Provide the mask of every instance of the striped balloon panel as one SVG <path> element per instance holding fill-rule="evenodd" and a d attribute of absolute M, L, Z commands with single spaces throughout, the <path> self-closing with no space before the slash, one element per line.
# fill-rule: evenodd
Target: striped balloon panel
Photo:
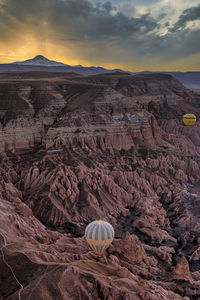
<path fill-rule="evenodd" d="M 114 231 L 112 227 L 109 223 L 105 222 L 99 224 L 94 221 L 95 222 L 90 223 L 86 228 L 85 235 L 88 240 L 93 240 L 101 242 L 109 241 L 110 240 L 112 241 L 114 237 Z"/>
<path fill-rule="evenodd" d="M 108 223 L 104 221 L 95 221 L 91 223 L 86 227 L 85 235 L 87 241 L 92 248 L 97 254 L 101 255 L 110 244 L 112 241 L 114 237 L 114 230 L 112 226 Z"/>
<path fill-rule="evenodd" d="M 196 116 L 192 114 L 187 114 L 183 116 L 183 121 L 184 125 L 188 126 L 186 127 L 191 127 L 195 124 L 196 120 Z"/>
<path fill-rule="evenodd" d="M 100 256 L 100 255 L 104 254 L 103 253 L 110 244 L 105 246 L 97 246 L 96 244 L 96 246 L 90 243 L 90 248 L 91 246 L 92 250 L 94 250 L 96 254 Z"/>

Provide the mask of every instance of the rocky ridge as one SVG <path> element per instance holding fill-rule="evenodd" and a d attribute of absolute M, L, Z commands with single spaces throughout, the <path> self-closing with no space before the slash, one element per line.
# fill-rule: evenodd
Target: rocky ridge
<path fill-rule="evenodd" d="M 199 96 L 183 87 L 178 81 L 167 75 L 144 75 L 134 76 L 117 74 L 85 77 L 32 80 L 19 80 L 7 79 L 0 83 L 1 146 L 0 179 L 0 237 L 1 249 L 0 299 L 18 299 L 20 294 L 22 299 L 157 299 L 200 299 L 199 289 L 200 279 L 200 232 L 199 213 L 200 194 L 199 184 L 199 122 L 191 129 L 184 128 L 181 123 L 181 115 L 189 111 L 194 112 L 199 118 Z M 91 220 L 102 218 L 112 223 L 117 236 L 102 258 L 98 259 L 87 246 L 83 236 L 85 227 Z"/>

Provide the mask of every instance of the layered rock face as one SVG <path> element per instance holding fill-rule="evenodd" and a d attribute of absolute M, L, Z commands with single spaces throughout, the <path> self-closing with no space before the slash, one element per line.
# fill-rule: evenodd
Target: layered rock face
<path fill-rule="evenodd" d="M 199 285 L 200 281 L 200 216 L 199 212 L 200 204 L 199 167 L 200 149 L 199 120 L 193 128 L 184 128 L 181 122 L 182 113 L 193 112 L 199 117 L 199 96 L 188 90 L 170 76 L 161 74 L 136 76 L 113 74 L 88 77 L 58 77 L 42 74 L 42 79 L 33 79 L 20 73 L 21 79 L 2 79 L 0 86 L 0 106 L 1 126 L 0 137 L 1 145 L 0 180 L 0 299 L 97 299 L 142 299 L 147 300 L 174 299 L 200 299 Z M 84 238 L 84 231 L 87 224 L 94 219 L 103 219 L 111 223 L 115 230 L 115 238 L 112 244 L 100 259 L 90 250 Z"/>

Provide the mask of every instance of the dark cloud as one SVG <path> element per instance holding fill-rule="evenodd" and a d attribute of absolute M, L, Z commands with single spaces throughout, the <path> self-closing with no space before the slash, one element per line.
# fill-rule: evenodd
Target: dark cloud
<path fill-rule="evenodd" d="M 52 28 L 56 28 L 60 32 L 64 33 L 70 31 L 78 38 L 96 40 L 101 39 L 103 40 L 116 37 L 120 37 L 127 38 L 135 34 L 145 33 L 153 30 L 159 26 L 156 21 L 148 14 L 143 15 L 138 18 L 130 18 L 119 12 L 114 14 L 112 13 L 115 9 L 109 1 L 103 4 L 98 3 L 96 6 L 91 4 L 88 0 L 77 0 L 75 1 L 66 1 L 61 3 L 60 1 L 55 1 L 57 2 L 54 8 L 51 12 L 49 17 L 51 21 Z"/>
<path fill-rule="evenodd" d="M 191 21 L 200 20 L 200 3 L 198 6 L 189 8 L 189 9 L 184 10 L 182 14 L 179 17 L 179 19 L 174 25 L 172 29 L 171 27 L 171 31 L 176 31 L 176 30 L 181 28 L 185 28 L 187 22 Z"/>
<path fill-rule="evenodd" d="M 200 6 L 191 8 L 184 11 L 181 15 L 171 31 L 164 35 L 159 36 L 160 23 L 167 15 L 161 12 L 157 19 L 153 18 L 150 13 L 143 14 L 137 17 L 130 17 L 116 10 L 112 3 L 108 1 L 103 3 L 86 0 L 12 0 L 0 1 L 0 20 L 1 42 L 4 43 L 11 40 L 18 41 L 22 37 L 22 32 L 31 33 L 39 40 L 47 38 L 58 43 L 69 44 L 74 54 L 79 58 L 95 62 L 96 59 L 101 63 L 108 62 L 117 64 L 119 61 L 128 63 L 134 60 L 148 61 L 159 58 L 165 60 L 175 59 L 198 53 L 200 48 L 200 30 L 190 30 L 184 28 L 188 21 L 199 19 L 200 13 Z M 169 28 L 169 22 L 165 22 L 165 27 Z"/>
<path fill-rule="evenodd" d="M 50 28 L 63 36 L 70 34 L 74 34 L 78 38 L 84 38 L 85 37 L 93 39 L 103 39 L 113 37 L 123 37 L 125 38 L 131 36 L 136 33 L 145 33 L 153 30 L 159 26 L 156 20 L 154 20 L 148 13 L 137 18 L 130 18 L 119 12 L 115 14 L 112 13 L 115 9 L 110 2 L 93 4 L 87 0 L 34 0 L 36 1 L 28 0 L 8 0 L 3 4 L 1 5 L 3 13 L 9 20 L 11 27 L 16 25 L 16 20 L 25 26 L 31 26 L 41 24 L 43 20 L 47 22 Z M 9 17 L 12 16 L 12 21 Z"/>
<path fill-rule="evenodd" d="M 163 57 L 174 59 L 181 58 L 179 57 L 198 53 L 200 48 L 200 30 L 192 31 L 188 30 L 184 30 L 180 32 L 169 33 L 163 36 L 155 36 L 157 35 L 152 36 L 149 42 L 149 49 L 153 50 L 154 55 L 156 53 Z"/>
<path fill-rule="evenodd" d="M 158 16 L 157 21 L 162 21 L 163 18 L 167 16 L 167 14 L 166 13 L 162 13 Z"/>

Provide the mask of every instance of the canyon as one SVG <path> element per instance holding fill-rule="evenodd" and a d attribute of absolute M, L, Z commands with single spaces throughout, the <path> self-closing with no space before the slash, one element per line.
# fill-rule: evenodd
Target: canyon
<path fill-rule="evenodd" d="M 73 73 L 30 72 L 2 73 L 0 77 L 0 285 L 0 299 L 22 299 L 37 300 L 76 299 L 157 300 L 200 299 L 200 121 L 200 95 L 184 87 L 178 80 L 167 74 L 144 74 L 132 75 L 119 72 L 88 76 L 83 76 Z M 85 241 L 84 234 L 85 226 L 95 219 L 102 219 L 111 223 L 115 231 L 115 239 L 101 258 L 96 257 Z M 197 122 L 192 128 L 185 128 L 182 123 L 182 115 L 189 112 L 196 114 Z"/>

